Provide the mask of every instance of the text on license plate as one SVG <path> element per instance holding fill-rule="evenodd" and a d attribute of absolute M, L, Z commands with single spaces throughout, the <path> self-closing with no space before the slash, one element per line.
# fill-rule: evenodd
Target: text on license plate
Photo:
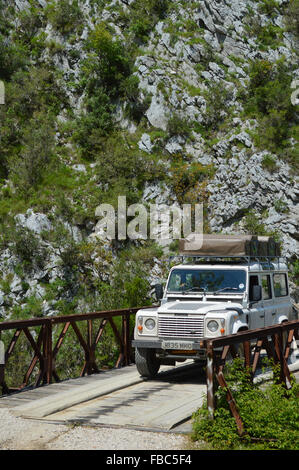
<path fill-rule="evenodd" d="M 193 344 L 192 342 L 176 341 L 162 341 L 162 349 L 166 349 L 191 350 L 193 349 Z"/>

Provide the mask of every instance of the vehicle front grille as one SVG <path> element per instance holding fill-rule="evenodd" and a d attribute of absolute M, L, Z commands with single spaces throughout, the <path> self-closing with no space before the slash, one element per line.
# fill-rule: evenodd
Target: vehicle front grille
<path fill-rule="evenodd" d="M 195 317 L 179 316 L 165 316 L 159 315 L 158 322 L 158 333 L 159 337 L 169 337 L 202 338 L 204 337 L 204 315 L 199 315 Z"/>

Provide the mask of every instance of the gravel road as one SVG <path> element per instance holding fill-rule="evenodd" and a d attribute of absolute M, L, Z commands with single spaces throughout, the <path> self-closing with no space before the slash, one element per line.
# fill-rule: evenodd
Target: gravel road
<path fill-rule="evenodd" d="M 186 436 L 180 434 L 168 433 L 159 433 L 121 429 L 98 427 L 76 426 L 72 427 L 67 425 L 49 423 L 42 421 L 18 418 L 12 415 L 8 409 L 0 408 L 0 450 L 183 450 L 188 449 L 188 441 Z"/>

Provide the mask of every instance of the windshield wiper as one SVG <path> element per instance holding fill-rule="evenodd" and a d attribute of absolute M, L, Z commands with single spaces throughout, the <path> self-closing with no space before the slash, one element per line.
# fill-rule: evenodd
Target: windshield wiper
<path fill-rule="evenodd" d="M 182 294 L 183 294 L 193 291 L 201 291 L 206 292 L 206 289 L 204 288 L 202 288 L 194 286 L 195 287 L 192 287 L 183 291 L 182 290 Z"/>
<path fill-rule="evenodd" d="M 235 287 L 225 287 L 223 288 L 218 290 L 214 292 L 213 291 L 213 295 L 214 295 L 223 291 L 228 290 L 235 290 L 239 291 L 239 289 Z"/>

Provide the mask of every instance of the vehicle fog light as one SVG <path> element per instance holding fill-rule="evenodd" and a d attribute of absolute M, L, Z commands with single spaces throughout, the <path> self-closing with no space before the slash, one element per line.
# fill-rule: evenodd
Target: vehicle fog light
<path fill-rule="evenodd" d="M 207 327 L 211 332 L 216 332 L 218 330 L 219 326 L 218 322 L 214 320 L 212 320 L 208 322 Z"/>
<path fill-rule="evenodd" d="M 149 318 L 149 320 L 148 318 L 145 322 L 145 327 L 149 330 L 153 330 L 155 327 L 156 323 L 154 319 Z"/>

